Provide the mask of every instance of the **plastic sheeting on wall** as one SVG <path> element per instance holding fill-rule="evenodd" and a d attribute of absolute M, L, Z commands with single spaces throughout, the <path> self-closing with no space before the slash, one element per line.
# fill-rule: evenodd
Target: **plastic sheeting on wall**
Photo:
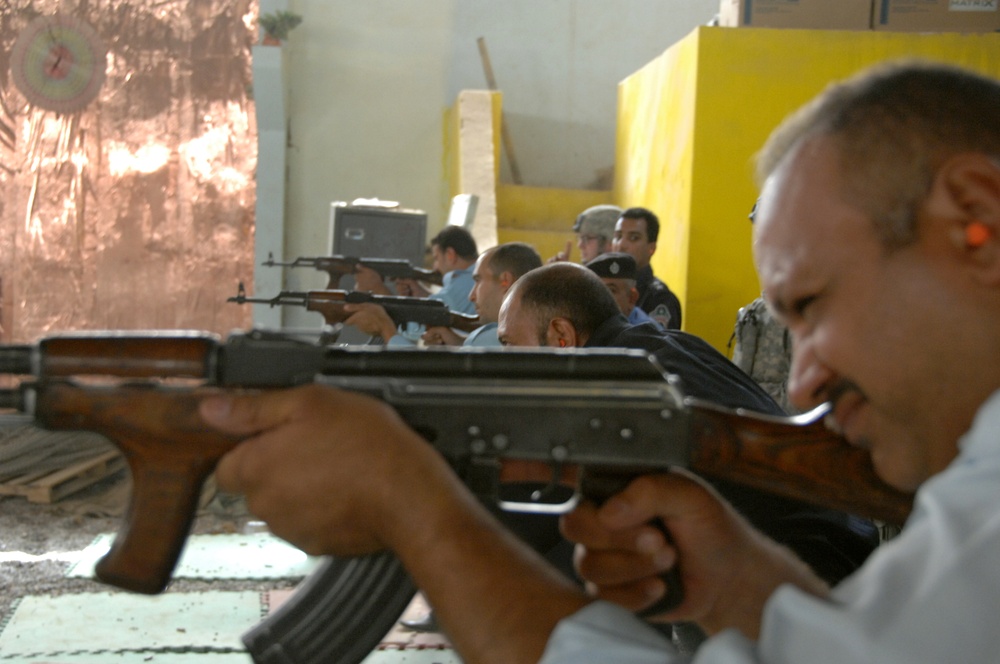
<path fill-rule="evenodd" d="M 0 9 L 0 261 L 3 342 L 30 341 L 53 331 L 89 329 L 201 329 L 224 333 L 250 324 L 250 309 L 226 303 L 240 281 L 252 281 L 256 148 L 251 86 L 250 47 L 255 37 L 255 0 L 135 0 L 130 2 L 13 0 Z M 68 15 L 91 26 L 106 50 L 106 78 L 95 98 L 77 111 L 57 112 L 30 101 L 10 74 L 12 46 L 33 20 L 46 16 Z M 60 64 L 69 48 L 53 56 Z"/>

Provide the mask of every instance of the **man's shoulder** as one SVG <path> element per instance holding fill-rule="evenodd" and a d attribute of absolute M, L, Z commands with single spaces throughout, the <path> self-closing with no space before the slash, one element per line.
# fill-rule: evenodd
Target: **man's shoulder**
<path fill-rule="evenodd" d="M 457 281 L 472 281 L 473 270 L 470 266 L 469 268 L 459 268 L 446 273 L 443 278 L 444 285 L 446 286 Z"/>
<path fill-rule="evenodd" d="M 627 318 L 629 323 L 632 325 L 638 325 L 644 323 L 652 323 L 658 326 L 660 325 L 647 313 L 636 305 L 629 314 Z"/>
<path fill-rule="evenodd" d="M 648 285 L 648 291 L 650 294 L 654 294 L 660 297 L 667 295 L 676 299 L 676 297 L 664 281 L 654 275 Z"/>
<path fill-rule="evenodd" d="M 653 276 L 641 297 L 638 304 L 650 317 L 665 329 L 680 329 L 681 309 L 679 299 L 662 280 Z"/>
<path fill-rule="evenodd" d="M 647 344 L 646 349 L 653 353 L 668 372 L 679 375 L 685 388 L 691 396 L 702 398 L 733 408 L 745 408 L 754 411 L 780 415 L 784 412 L 763 389 L 710 344 L 700 337 L 677 330 L 658 331 L 648 330 L 645 335 Z M 636 326 L 635 331 L 647 326 Z"/>
<path fill-rule="evenodd" d="M 468 335 L 463 343 L 463 346 L 476 347 L 498 347 L 502 346 L 499 340 L 497 332 L 498 323 L 488 323 L 475 329 Z"/>
<path fill-rule="evenodd" d="M 474 285 L 471 269 L 459 269 L 447 273 L 444 278 L 444 285 L 429 298 L 444 301 L 449 309 L 456 312 L 466 314 L 475 314 L 475 307 L 468 297 Z"/>

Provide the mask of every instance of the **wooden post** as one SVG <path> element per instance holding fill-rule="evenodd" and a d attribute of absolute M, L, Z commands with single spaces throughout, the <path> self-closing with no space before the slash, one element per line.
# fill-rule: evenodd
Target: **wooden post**
<path fill-rule="evenodd" d="M 501 127 L 500 127 L 502 143 L 509 162 L 511 173 L 514 184 L 522 184 L 522 180 L 520 172 L 515 156 L 511 139 L 507 130 L 507 124 L 505 120 L 503 111 L 501 109 Z M 488 86 L 491 91 L 498 90 L 497 86 L 484 38 L 479 36 L 477 42 Z"/>

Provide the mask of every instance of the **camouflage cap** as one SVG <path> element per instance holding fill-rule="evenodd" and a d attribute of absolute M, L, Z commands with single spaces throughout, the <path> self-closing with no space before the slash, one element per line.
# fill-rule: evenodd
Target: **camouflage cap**
<path fill-rule="evenodd" d="M 613 238 L 615 226 L 622 213 L 622 209 L 613 205 L 597 205 L 586 209 L 577 217 L 572 230 L 581 234 L 601 236 L 609 241 Z"/>
<path fill-rule="evenodd" d="M 585 264 L 586 266 L 601 278 L 626 279 L 636 280 L 637 263 L 631 255 L 620 252 L 609 252 L 598 256 Z"/>

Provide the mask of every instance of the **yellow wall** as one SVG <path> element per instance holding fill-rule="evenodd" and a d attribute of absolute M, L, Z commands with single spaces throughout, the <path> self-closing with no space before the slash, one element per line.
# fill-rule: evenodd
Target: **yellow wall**
<path fill-rule="evenodd" d="M 646 206 L 658 214 L 663 225 L 652 267 L 678 295 L 684 308 L 684 328 L 725 351 L 738 308 L 760 294 L 750 251 L 750 226 L 747 216 L 756 196 L 751 159 L 774 127 L 790 112 L 819 92 L 830 81 L 844 77 L 878 61 L 907 56 L 918 56 L 960 64 L 1000 78 L 1000 34 L 923 34 L 700 27 L 620 84 L 614 201 L 622 206 Z"/>
<path fill-rule="evenodd" d="M 500 183 L 497 188 L 498 239 L 500 243 L 515 241 L 526 242 L 533 245 L 544 260 L 565 249 L 566 244 L 570 242 L 571 252 L 570 259 L 578 262 L 580 258 L 576 244 L 576 235 L 571 229 L 578 214 L 585 209 L 594 205 L 611 203 L 611 191 L 546 188 Z"/>

